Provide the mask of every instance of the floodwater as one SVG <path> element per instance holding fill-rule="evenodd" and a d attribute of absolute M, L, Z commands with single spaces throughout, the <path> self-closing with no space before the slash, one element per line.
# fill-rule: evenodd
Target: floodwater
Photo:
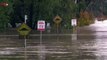
<path fill-rule="evenodd" d="M 0 35 L 0 60 L 106 60 L 107 58 L 107 28 L 106 30 L 107 24 L 107 20 L 103 21 L 97 21 L 96 19 L 95 24 L 91 24 L 90 26 L 78 27 L 77 29 L 77 33 L 61 34 L 54 34 L 46 33 L 48 34 L 43 34 L 41 38 L 40 36 L 42 35 L 38 34 L 34 34 L 30 35 L 31 36 L 27 39 L 18 39 L 20 38 L 16 35 Z M 73 39 L 76 35 L 77 37 L 77 39 Z"/>
<path fill-rule="evenodd" d="M 89 60 L 87 59 L 92 60 L 107 60 L 107 27 L 106 29 L 107 25 L 107 20 L 101 21 L 99 21 L 95 20 L 95 23 L 90 25 L 91 26 L 80 27 L 82 28 L 78 29 L 78 33 L 79 37 L 78 35 L 78 41 L 80 42 L 80 46 L 81 54 L 84 56 L 81 56 L 85 58 L 82 60 Z"/>

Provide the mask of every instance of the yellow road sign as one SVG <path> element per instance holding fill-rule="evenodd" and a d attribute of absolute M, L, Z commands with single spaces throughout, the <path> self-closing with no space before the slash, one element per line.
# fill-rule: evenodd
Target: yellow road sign
<path fill-rule="evenodd" d="M 53 21 L 57 24 L 59 24 L 62 20 L 62 18 L 61 17 L 57 15 L 54 19 Z"/>
<path fill-rule="evenodd" d="M 20 33 L 19 34 L 24 36 L 28 35 L 31 30 L 31 28 L 27 25 L 24 23 L 16 30 Z"/>

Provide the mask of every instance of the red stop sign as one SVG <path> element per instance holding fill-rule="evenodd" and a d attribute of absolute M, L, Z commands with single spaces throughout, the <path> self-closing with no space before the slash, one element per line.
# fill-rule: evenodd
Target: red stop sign
<path fill-rule="evenodd" d="M 37 29 L 40 31 L 44 31 L 45 29 L 45 21 L 41 20 L 37 22 Z"/>

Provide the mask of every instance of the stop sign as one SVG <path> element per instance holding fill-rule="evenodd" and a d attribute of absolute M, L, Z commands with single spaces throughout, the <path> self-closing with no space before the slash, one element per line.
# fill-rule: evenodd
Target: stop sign
<path fill-rule="evenodd" d="M 46 30 L 45 29 L 45 21 L 41 20 L 37 22 L 37 30 L 42 31 Z"/>

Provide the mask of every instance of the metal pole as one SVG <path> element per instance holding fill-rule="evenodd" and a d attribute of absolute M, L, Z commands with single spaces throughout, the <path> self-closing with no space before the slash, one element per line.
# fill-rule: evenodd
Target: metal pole
<path fill-rule="evenodd" d="M 27 60 L 27 40 L 25 35 L 24 37 L 25 41 L 24 39 L 25 43 L 24 44 L 25 46 L 25 60 Z"/>
<path fill-rule="evenodd" d="M 77 40 L 77 31 L 76 26 L 73 26 L 73 29 L 72 40 Z"/>
<path fill-rule="evenodd" d="M 57 35 L 59 32 L 59 25 L 57 23 Z"/>
<path fill-rule="evenodd" d="M 43 60 L 42 51 L 42 31 L 40 31 L 40 43 L 39 52 L 40 50 L 39 55 L 39 60 Z"/>
<path fill-rule="evenodd" d="M 40 31 L 40 45 L 42 45 L 42 31 Z"/>
<path fill-rule="evenodd" d="M 26 25 L 27 21 L 27 15 L 25 15 L 25 21 L 24 21 Z"/>

